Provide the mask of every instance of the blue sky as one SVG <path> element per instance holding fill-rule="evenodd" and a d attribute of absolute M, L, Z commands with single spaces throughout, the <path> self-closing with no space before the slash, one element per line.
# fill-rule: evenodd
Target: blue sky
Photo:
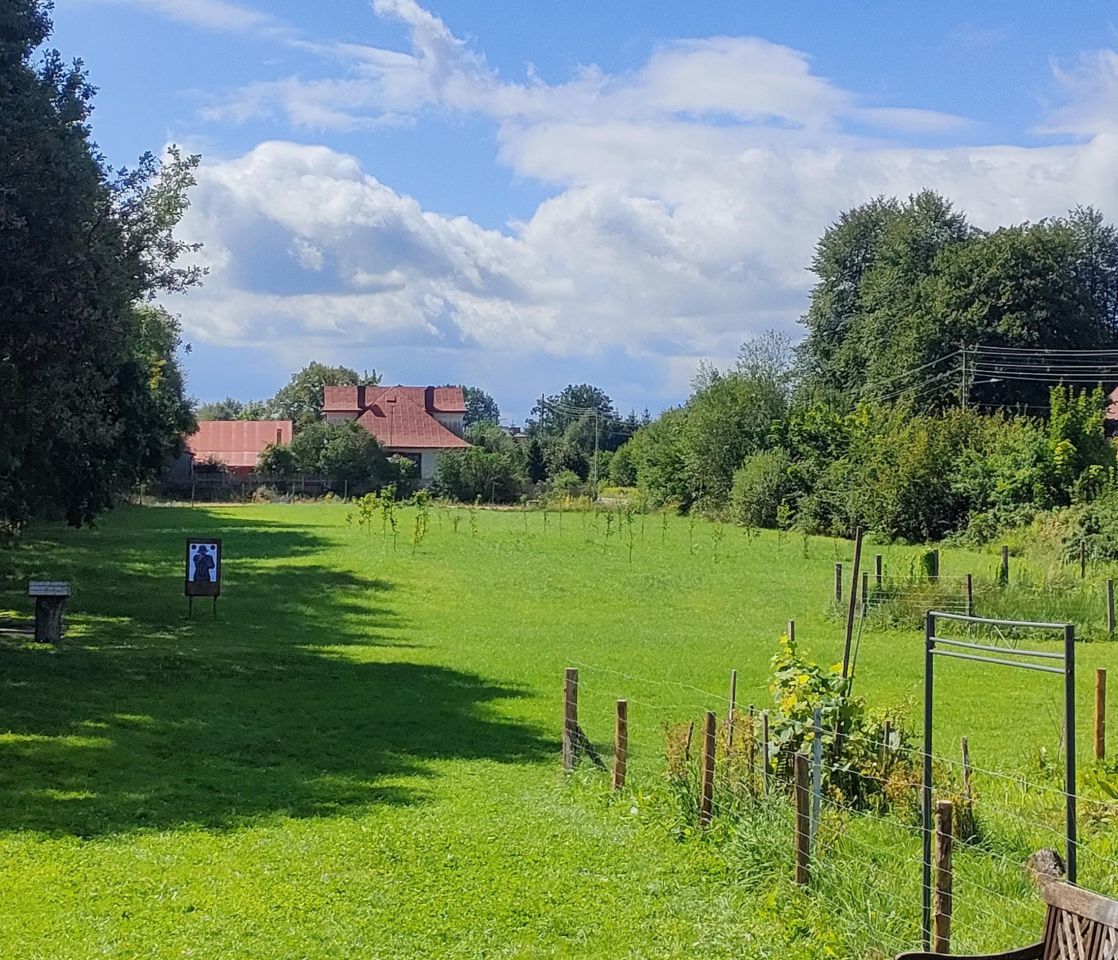
<path fill-rule="evenodd" d="M 770 327 L 795 334 L 812 282 L 806 270 L 814 240 L 839 211 L 879 193 L 905 194 L 929 185 L 948 194 L 982 227 L 1057 214 L 1080 202 L 1118 210 L 1118 32 L 1112 7 L 1101 3 L 769 3 L 433 2 L 426 7 L 411 0 L 239 3 L 228 0 L 57 0 L 53 46 L 84 59 L 98 88 L 94 135 L 114 164 L 175 141 L 205 158 L 183 233 L 205 245 L 200 258 L 211 270 L 207 286 L 167 304 L 181 314 L 193 349 L 187 360 L 191 391 L 201 398 L 266 396 L 311 358 L 378 370 L 389 383 L 475 382 L 495 395 L 509 419 L 522 419 L 534 397 L 583 380 L 603 385 L 622 408 L 659 408 L 682 399 L 700 358 L 728 364 L 742 341 Z"/>

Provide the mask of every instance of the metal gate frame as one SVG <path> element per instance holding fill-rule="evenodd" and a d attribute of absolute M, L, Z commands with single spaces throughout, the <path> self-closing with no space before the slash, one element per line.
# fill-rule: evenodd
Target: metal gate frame
<path fill-rule="evenodd" d="M 926 613 L 925 628 L 924 731 L 922 800 L 923 864 L 922 919 L 923 944 L 926 950 L 931 948 L 932 902 L 932 862 L 933 727 L 934 657 L 945 657 L 1064 675 L 1065 730 L 1066 869 L 1068 882 L 1076 883 L 1077 870 L 1075 711 L 1075 628 L 1073 624 L 1002 620 L 936 611 Z M 1061 631 L 1064 639 L 1064 653 L 1005 648 L 936 636 L 936 623 L 942 620 L 982 625 Z M 1060 662 L 1060 666 L 994 657 L 990 653 Z M 937 649 L 939 646 L 954 648 L 950 650 Z"/>

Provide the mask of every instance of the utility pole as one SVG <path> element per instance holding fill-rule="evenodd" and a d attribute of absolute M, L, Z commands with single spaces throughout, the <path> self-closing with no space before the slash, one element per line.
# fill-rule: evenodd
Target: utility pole
<path fill-rule="evenodd" d="M 598 477 L 599 454 L 599 435 L 600 413 L 596 407 L 594 410 L 595 418 L 595 440 L 593 464 L 593 473 L 594 479 L 593 488 L 594 500 L 596 501 L 598 497 L 599 475 Z"/>

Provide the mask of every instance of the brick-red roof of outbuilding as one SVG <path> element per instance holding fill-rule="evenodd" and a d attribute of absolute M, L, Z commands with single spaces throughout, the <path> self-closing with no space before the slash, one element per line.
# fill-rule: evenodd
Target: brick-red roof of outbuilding
<path fill-rule="evenodd" d="M 277 443 L 283 445 L 291 442 L 293 429 L 291 420 L 230 421 L 199 421 L 197 432 L 186 439 L 186 447 L 196 460 L 216 459 L 232 467 L 255 467 L 259 456 L 268 444 Z"/>
<path fill-rule="evenodd" d="M 386 449 L 462 449 L 471 446 L 437 420 L 434 413 L 460 414 L 465 412 L 464 392 L 461 387 L 431 387 L 381 386 L 352 387 L 325 387 L 323 413 L 339 413 L 356 414 L 356 421 L 369 430 Z"/>

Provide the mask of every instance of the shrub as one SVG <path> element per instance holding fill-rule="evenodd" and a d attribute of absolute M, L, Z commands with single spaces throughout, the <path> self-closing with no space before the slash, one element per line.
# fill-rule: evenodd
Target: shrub
<path fill-rule="evenodd" d="M 280 478 L 289 478 L 298 473 L 295 454 L 289 445 L 269 443 L 259 456 L 255 469 L 257 473 L 266 476 Z"/>
<path fill-rule="evenodd" d="M 825 777 L 830 789 L 843 797 L 845 803 L 856 806 L 910 799 L 914 794 L 906 788 L 918 782 L 913 752 L 909 748 L 900 713 L 893 717 L 883 711 L 867 711 L 864 700 L 847 696 L 847 685 L 837 666 L 826 669 L 801 656 L 794 641 L 783 635 L 778 653 L 773 657 L 770 689 L 776 706 L 770 718 L 770 740 L 778 769 L 790 769 L 792 755 L 809 749 L 814 736 L 814 709 L 820 709 Z M 888 752 L 882 749 L 886 719 L 890 722 L 891 734 Z M 841 750 L 836 743 L 835 732 L 840 723 L 843 731 Z"/>
<path fill-rule="evenodd" d="M 398 490 L 410 490 L 419 476 L 420 470 L 419 464 L 413 458 L 397 454 L 387 458 L 386 482 L 393 484 Z"/>
<path fill-rule="evenodd" d="M 782 449 L 778 448 L 749 456 L 734 474 L 731 496 L 731 515 L 734 521 L 747 527 L 761 527 L 772 528 L 776 526 L 779 509 L 784 499 L 793 492 L 789 471 L 791 463 L 789 455 Z"/>
<path fill-rule="evenodd" d="M 520 492 L 520 482 L 516 464 L 513 455 L 509 453 L 490 452 L 479 446 L 475 446 L 468 449 L 447 452 L 440 456 L 432 487 L 436 496 L 462 502 L 486 501 L 508 503 L 516 500 Z"/>
<path fill-rule="evenodd" d="M 562 470 L 551 478 L 549 485 L 552 492 L 569 497 L 577 496 L 583 486 L 583 482 L 573 470 Z"/>
<path fill-rule="evenodd" d="M 619 487 L 631 487 L 637 483 L 637 468 L 630 445 L 626 443 L 614 453 L 609 465 L 609 479 L 612 486 Z"/>

